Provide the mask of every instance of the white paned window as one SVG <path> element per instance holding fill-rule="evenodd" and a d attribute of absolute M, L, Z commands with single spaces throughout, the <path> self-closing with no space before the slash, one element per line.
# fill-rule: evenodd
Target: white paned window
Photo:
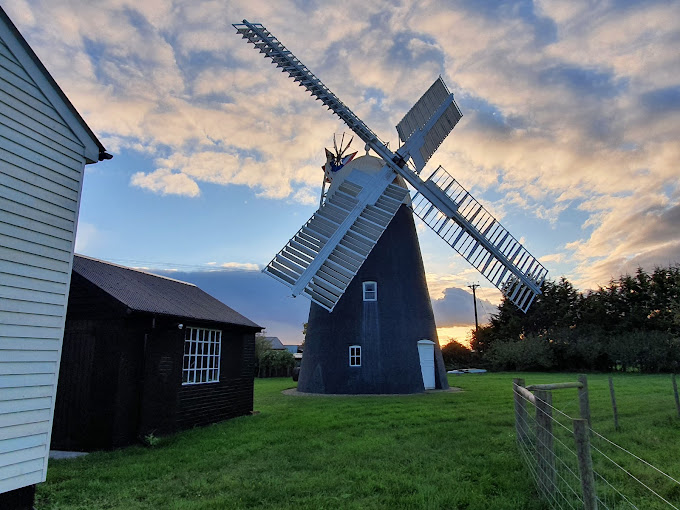
<path fill-rule="evenodd" d="M 361 346 L 355 345 L 349 347 L 349 366 L 353 367 L 357 367 L 361 366 Z"/>
<path fill-rule="evenodd" d="M 372 281 L 363 282 L 363 301 L 377 301 L 377 283 Z"/>
<path fill-rule="evenodd" d="M 212 329 L 192 327 L 186 327 L 185 332 L 185 337 L 182 379 L 183 385 L 215 382 L 219 381 L 220 371 L 221 339 L 221 331 Z"/>

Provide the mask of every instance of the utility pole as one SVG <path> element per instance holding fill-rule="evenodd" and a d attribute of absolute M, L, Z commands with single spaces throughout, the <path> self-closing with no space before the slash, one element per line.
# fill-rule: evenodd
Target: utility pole
<path fill-rule="evenodd" d="M 476 296 L 476 288 L 479 287 L 479 284 L 472 284 L 467 286 L 472 289 L 473 295 L 474 312 L 475 318 L 475 331 L 478 331 L 478 317 L 477 313 Z"/>

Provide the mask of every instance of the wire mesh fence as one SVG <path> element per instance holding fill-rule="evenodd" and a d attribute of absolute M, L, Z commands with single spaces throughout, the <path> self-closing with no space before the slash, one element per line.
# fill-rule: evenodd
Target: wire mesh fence
<path fill-rule="evenodd" d="M 515 423 L 518 449 L 539 492 L 552 509 L 618 510 L 629 509 L 669 509 L 680 510 L 680 481 L 595 431 L 590 425 L 590 413 L 585 376 L 580 376 L 579 382 L 542 385 L 525 386 L 523 379 L 515 379 L 513 384 L 515 403 Z M 555 407 L 552 402 L 552 390 L 578 388 L 578 416 L 574 417 Z"/>

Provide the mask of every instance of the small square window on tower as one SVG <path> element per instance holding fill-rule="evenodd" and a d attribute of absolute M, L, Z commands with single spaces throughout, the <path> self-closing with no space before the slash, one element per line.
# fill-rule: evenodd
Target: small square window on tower
<path fill-rule="evenodd" d="M 349 346 L 349 367 L 361 367 L 361 346 L 357 345 Z"/>
<path fill-rule="evenodd" d="M 363 301 L 377 301 L 377 283 L 372 281 L 363 282 Z"/>

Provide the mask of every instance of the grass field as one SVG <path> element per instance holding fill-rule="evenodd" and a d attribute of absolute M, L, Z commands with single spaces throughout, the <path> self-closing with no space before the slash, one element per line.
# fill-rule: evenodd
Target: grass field
<path fill-rule="evenodd" d="M 133 447 L 112 452 L 99 452 L 74 460 L 50 461 L 47 482 L 38 486 L 37 509 L 345 509 L 397 508 L 414 509 L 543 509 L 548 507 L 539 500 L 532 481 L 516 450 L 511 383 L 513 377 L 525 377 L 527 384 L 576 380 L 573 374 L 516 374 L 504 373 L 451 377 L 450 382 L 465 391 L 397 397 L 298 397 L 283 395 L 281 391 L 294 385 L 290 379 L 255 380 L 255 409 L 261 413 L 163 438 L 156 448 Z M 589 376 L 594 428 L 680 479 L 680 429 L 668 376 L 619 376 L 615 378 L 622 430 L 614 432 L 606 375 Z M 556 392 L 554 405 L 575 416 L 578 406 L 575 389 Z M 666 497 L 680 499 L 673 484 L 660 487 Z"/>

